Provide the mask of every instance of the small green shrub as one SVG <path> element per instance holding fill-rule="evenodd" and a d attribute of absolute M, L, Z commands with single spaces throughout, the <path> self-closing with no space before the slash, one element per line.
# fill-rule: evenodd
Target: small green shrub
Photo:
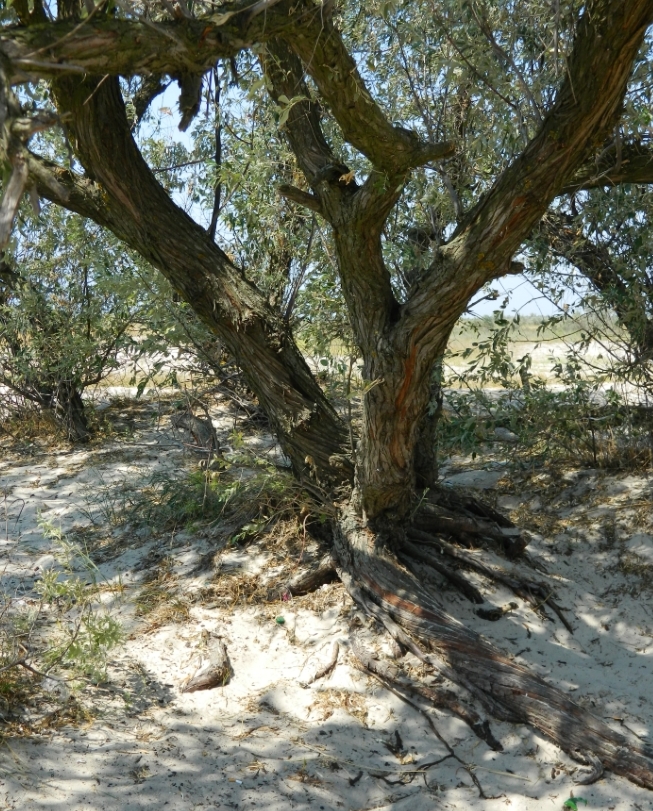
<path fill-rule="evenodd" d="M 107 653 L 123 639 L 122 625 L 101 601 L 102 593 L 121 591 L 121 582 L 109 583 L 104 580 L 85 549 L 69 540 L 60 530 L 48 521 L 40 520 L 40 527 L 45 537 L 52 541 L 52 550 L 59 566 L 45 571 L 36 582 L 32 592 L 21 596 L 0 594 L 0 709 L 6 721 L 12 717 L 20 717 L 23 706 L 63 701 L 79 683 L 80 678 L 96 683 L 106 680 Z"/>
<path fill-rule="evenodd" d="M 454 391 L 447 395 L 444 415 L 438 427 L 438 445 L 441 456 L 459 453 L 475 456 L 490 443 L 501 444 L 503 435 L 500 429 L 505 429 L 515 435 L 511 447 L 511 458 L 518 463 L 558 461 L 583 466 L 615 469 L 650 466 L 653 456 L 653 413 L 629 405 L 613 389 L 598 394 L 595 389 L 580 381 L 576 385 L 555 391 L 543 385 L 532 385 L 528 392 L 518 390 L 495 393 L 478 390 L 467 392 Z"/>

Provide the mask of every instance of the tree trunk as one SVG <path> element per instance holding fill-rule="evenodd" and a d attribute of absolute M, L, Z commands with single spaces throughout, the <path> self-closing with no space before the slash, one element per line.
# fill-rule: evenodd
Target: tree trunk
<path fill-rule="evenodd" d="M 416 374 L 414 354 L 403 358 L 393 357 L 391 363 L 383 364 L 383 374 L 379 374 L 381 364 L 375 365 L 376 376 L 368 383 L 369 389 L 364 398 L 361 438 L 357 451 L 357 474 L 356 479 L 361 505 L 368 518 L 372 519 L 386 512 L 403 513 L 410 508 L 417 489 L 417 447 L 424 415 L 428 405 L 430 392 L 426 373 L 419 385 L 411 385 L 411 378 Z"/>
<path fill-rule="evenodd" d="M 442 313 L 438 318 L 427 315 L 422 320 L 415 307 L 409 312 L 406 304 L 397 322 L 381 332 L 372 351 L 368 351 L 365 369 L 367 390 L 364 397 L 361 438 L 357 452 L 357 469 L 356 482 L 361 504 L 368 518 L 372 519 L 386 512 L 401 514 L 409 510 L 417 491 L 434 485 L 437 477 L 435 451 L 435 431 L 440 412 L 438 404 L 441 396 L 439 370 L 453 326 L 467 305 L 470 292 L 465 286 L 451 284 L 447 298 L 443 296 Z M 454 278 L 457 274 L 455 267 L 449 266 L 446 271 Z"/>
<path fill-rule="evenodd" d="M 298 477 L 314 476 L 325 486 L 350 480 L 353 470 L 346 453 L 349 441 L 347 428 L 323 394 L 296 345 L 286 321 L 270 307 L 265 298 L 195 222 L 171 200 L 147 166 L 133 140 L 117 78 L 99 80 L 64 79 L 54 83 L 58 109 L 70 119 L 69 133 L 77 155 L 91 178 L 101 187 L 105 207 L 100 211 L 79 210 L 85 216 L 91 214 L 161 271 L 180 296 L 188 302 L 207 326 L 219 336 L 240 366 L 250 387 L 256 395 Z M 45 184 L 38 190 L 48 198 L 54 195 Z M 69 207 L 76 211 L 74 198 L 70 198 Z"/>
<path fill-rule="evenodd" d="M 55 417 L 64 429 L 68 440 L 74 443 L 86 443 L 90 440 L 91 436 L 84 404 L 80 391 L 72 383 L 64 383 L 59 386 L 56 393 L 56 401 L 54 409 Z"/>
<path fill-rule="evenodd" d="M 6 306 L 12 295 L 20 297 L 21 285 L 29 286 L 29 282 L 24 279 L 3 260 L 0 263 L 0 325 L 4 325 L 3 339 L 6 345 L 8 354 L 16 361 L 16 369 L 23 369 L 17 376 L 13 375 L 6 369 L 0 369 L 0 378 L 5 386 L 50 412 L 55 422 L 60 425 L 71 442 L 88 442 L 91 436 L 80 390 L 71 382 L 60 382 L 48 378 L 48 373 L 44 374 L 45 379 L 38 379 L 39 370 L 32 368 L 24 369 L 24 348 L 21 338 L 13 326 L 8 325 L 1 312 L 1 308 Z M 56 329 L 50 325 L 47 317 L 48 305 L 37 286 L 31 286 L 31 292 L 37 296 L 43 315 L 43 320 L 36 317 L 30 320 L 30 328 L 38 332 L 45 332 L 53 340 L 57 339 Z"/>

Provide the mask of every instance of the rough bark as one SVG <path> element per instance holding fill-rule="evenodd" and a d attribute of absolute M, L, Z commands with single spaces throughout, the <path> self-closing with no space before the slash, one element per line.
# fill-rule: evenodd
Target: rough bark
<path fill-rule="evenodd" d="M 652 0 L 629 0 L 619 4 L 595 0 L 583 10 L 564 80 L 539 132 L 472 211 L 462 220 L 452 240 L 440 249 L 432 266 L 415 285 L 406 304 L 397 304 L 381 254 L 382 225 L 396 202 L 411 168 L 448 155 L 452 146 L 422 143 L 416 136 L 389 122 L 368 91 L 325 8 L 305 3 L 286 8 L 283 1 L 257 4 L 247 13 L 242 6 L 229 7 L 225 17 L 203 19 L 207 27 L 191 47 L 183 32 L 192 30 L 193 21 L 160 24 L 131 21 L 112 31 L 113 44 L 93 40 L 105 22 L 95 19 L 76 29 L 61 29 L 59 41 L 52 38 L 51 26 L 38 25 L 3 33 L 2 47 L 17 72 L 42 35 L 46 66 L 29 63 L 41 75 L 52 75 L 52 55 L 65 75 L 65 49 L 74 49 L 79 68 L 109 73 L 158 72 L 199 75 L 223 47 L 244 48 L 252 38 L 268 40 L 281 77 L 273 80 L 277 100 L 287 87 L 303 87 L 303 70 L 310 74 L 347 139 L 370 159 L 374 168 L 361 186 L 333 155 L 319 129 L 319 112 L 310 100 L 293 105 L 287 124 L 289 139 L 313 193 L 296 190 L 333 228 L 343 289 L 364 359 L 367 389 L 359 454 L 358 489 L 362 506 L 370 516 L 405 509 L 417 482 L 416 461 L 421 419 L 428 406 L 431 369 L 445 347 L 453 325 L 474 293 L 486 282 L 511 270 L 511 258 L 550 204 L 613 128 L 631 67 L 653 13 Z M 61 112 L 69 112 L 78 155 L 112 210 L 114 231 L 164 272 L 207 322 L 213 325 L 244 368 L 250 384 L 270 411 L 271 420 L 298 473 L 313 459 L 314 469 L 329 476 L 329 457 L 345 448 L 342 426 L 321 397 L 285 327 L 218 249 L 201 246 L 201 229 L 182 219 L 152 177 L 126 134 L 115 81 L 57 81 Z M 50 195 L 60 195 L 56 176 L 49 175 Z M 138 37 L 138 56 L 128 47 L 129 37 Z M 86 61 L 93 53 L 105 59 L 101 66 Z M 312 429 L 317 426 L 327 442 L 318 442 Z M 180 268 L 179 245 L 183 246 L 185 268 Z M 289 51 L 304 62 L 297 67 L 289 57 Z M 165 50 L 157 37 L 176 43 Z M 238 42 L 229 33 L 233 24 L 239 30 Z M 193 62 L 189 54 L 201 54 L 200 62 Z"/>
<path fill-rule="evenodd" d="M 64 384 L 58 387 L 56 394 L 53 398 L 53 409 L 56 419 L 63 427 L 69 441 L 74 442 L 86 443 L 91 439 L 91 435 L 84 403 L 80 390 L 73 384 Z"/>
<path fill-rule="evenodd" d="M 324 584 L 334 581 L 337 577 L 335 563 L 330 554 L 321 559 L 318 563 L 306 571 L 303 571 L 294 576 L 289 582 L 287 588 L 287 593 L 292 596 L 300 596 L 312 592 Z"/>
<path fill-rule="evenodd" d="M 309 101 L 295 105 L 288 119 L 288 138 L 313 191 L 294 195 L 327 218 L 333 229 L 341 280 L 355 335 L 363 354 L 366 385 L 360 443 L 357 452 L 357 482 L 361 505 L 369 517 L 408 508 L 417 483 L 417 445 L 422 433 L 422 419 L 430 400 L 429 384 L 434 363 L 443 354 L 452 328 L 473 294 L 488 281 L 513 270 L 512 257 L 554 199 L 614 125 L 634 58 L 653 15 L 651 0 L 635 0 L 617 5 L 604 0 L 596 0 L 582 14 L 566 77 L 536 136 L 473 210 L 461 222 L 452 240 L 440 249 L 431 268 L 418 280 L 404 306 L 396 302 L 382 257 L 380 235 L 386 216 L 397 201 L 409 168 L 424 160 L 427 147 L 416 145 L 412 153 L 395 129 L 383 118 L 328 18 L 314 31 L 310 26 L 286 39 L 316 83 L 348 141 L 366 154 L 375 167 L 361 186 L 333 155 L 320 131 L 318 113 Z M 277 68 L 270 70 L 275 97 L 306 95 L 302 72 L 275 41 L 269 47 Z M 358 93 L 365 116 L 355 116 L 353 98 Z M 573 88 L 584 87 L 580 95 Z"/>
<path fill-rule="evenodd" d="M 443 330 L 429 351 L 411 351 L 395 328 L 403 310 L 392 290 L 390 274 L 383 261 L 381 236 L 385 220 L 400 196 L 410 167 L 427 148 L 387 123 L 369 96 L 366 109 L 370 113 L 371 129 L 378 137 L 370 140 L 361 121 L 355 126 L 345 100 L 352 91 L 347 76 L 351 67 L 336 33 L 329 28 L 325 39 L 319 36 L 315 47 L 334 51 L 330 63 L 336 87 L 344 93 L 342 100 L 334 90 L 332 109 L 349 140 L 368 152 L 386 169 L 372 171 L 361 185 L 336 156 L 322 133 L 318 107 L 312 102 L 303 77 L 303 67 L 289 46 L 275 39 L 268 46 L 268 55 L 263 61 L 275 98 L 303 96 L 306 100 L 293 105 L 287 124 L 288 139 L 313 192 L 283 189 L 296 199 L 319 211 L 332 227 L 342 287 L 356 339 L 364 357 L 363 377 L 367 383 L 360 443 L 357 452 L 357 482 L 363 508 L 372 516 L 387 508 L 403 509 L 415 486 L 414 455 L 421 417 L 431 396 L 427 385 L 410 388 L 416 376 L 422 383 L 432 368 L 434 356 L 443 353 L 450 330 Z M 322 86 L 327 80 L 317 58 L 305 67 Z M 405 137 L 414 145 L 413 153 L 400 146 Z M 353 77 L 361 95 L 366 93 L 360 77 Z M 298 40 L 293 40 L 292 48 L 303 53 Z"/>
<path fill-rule="evenodd" d="M 154 20 L 145 18 L 117 19 L 100 12 L 80 23 L 75 7 L 66 13 L 65 3 L 59 9 L 60 20 L 56 22 L 44 21 L 3 30 L 0 36 L 0 51 L 11 67 L 10 77 L 13 83 L 72 75 L 146 75 L 200 75 L 214 67 L 218 59 L 232 57 L 256 43 L 264 42 L 286 30 L 302 24 L 312 16 L 319 16 L 320 9 L 308 1 L 272 0 L 253 4 L 248 0 L 226 4 L 215 13 L 204 15 L 198 19 Z"/>
<path fill-rule="evenodd" d="M 325 484 L 347 480 L 347 465 L 333 468 L 330 457 L 344 454 L 349 437 L 344 425 L 324 396 L 296 346 L 286 322 L 199 226 L 175 205 L 153 175 L 134 143 L 116 79 L 99 80 L 62 79 L 53 84 L 60 112 L 70 115 L 69 135 L 90 179 L 78 185 L 70 173 L 52 172 L 50 177 L 42 178 L 49 168 L 45 162 L 34 161 L 35 175 L 42 195 L 62 201 L 68 192 L 66 206 L 105 225 L 162 272 L 179 295 L 189 303 L 204 322 L 216 332 L 242 368 L 248 383 L 262 405 L 297 475 L 306 476 L 316 470 Z M 68 189 L 52 191 L 58 177 L 67 182 Z M 90 184 L 91 194 L 83 193 Z"/>
<path fill-rule="evenodd" d="M 449 711 L 463 720 L 475 733 L 480 739 L 485 741 L 489 747 L 495 751 L 502 751 L 502 745 L 492 734 L 487 720 L 482 720 L 479 714 L 465 704 L 455 692 L 445 689 L 426 685 L 401 675 L 398 668 L 393 664 L 380 660 L 376 655 L 365 650 L 358 640 L 352 638 L 352 650 L 361 669 L 378 677 L 384 685 L 391 687 L 399 687 L 403 693 L 416 696 L 427 701 L 433 706 Z"/>
<path fill-rule="evenodd" d="M 14 325 L 10 325 L 2 311 L 6 307 L 20 306 L 10 302 L 12 298 L 20 300 L 21 290 L 27 286 L 39 302 L 40 315 L 30 317 L 30 329 L 54 342 L 58 340 L 59 323 L 53 324 L 48 314 L 50 307 L 39 289 L 24 278 L 4 260 L 0 260 L 0 325 L 3 329 L 1 335 L 6 353 L 5 362 L 0 369 L 0 383 L 26 400 L 30 401 L 51 415 L 54 420 L 63 430 L 68 441 L 85 443 L 90 440 L 91 434 L 82 394 L 85 385 L 78 379 L 60 379 L 50 371 L 26 367 L 24 336 L 17 333 Z"/>
<path fill-rule="evenodd" d="M 390 123 L 373 98 L 329 14 L 307 16 L 303 26 L 294 28 L 290 34 L 282 34 L 290 47 L 301 59 L 339 124 L 347 141 L 369 158 L 376 169 L 391 178 L 398 176 L 410 169 L 454 155 L 454 144 L 449 142 L 437 143 L 421 142 L 416 133 Z"/>

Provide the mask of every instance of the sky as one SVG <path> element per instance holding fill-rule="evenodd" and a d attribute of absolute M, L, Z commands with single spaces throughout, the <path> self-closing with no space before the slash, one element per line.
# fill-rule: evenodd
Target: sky
<path fill-rule="evenodd" d="M 510 298 L 505 311 L 507 315 L 517 313 L 523 316 L 550 316 L 561 312 L 561 307 L 567 303 L 571 309 L 579 305 L 579 299 L 570 291 L 559 304 L 555 304 L 544 296 L 528 279 L 524 274 L 506 276 L 491 283 L 491 287 L 500 294 L 496 300 L 477 300 L 483 298 L 483 293 L 479 293 L 476 299 L 478 303 L 470 307 L 469 313 L 476 316 L 483 316 L 490 315 L 499 308 L 505 298 Z"/>

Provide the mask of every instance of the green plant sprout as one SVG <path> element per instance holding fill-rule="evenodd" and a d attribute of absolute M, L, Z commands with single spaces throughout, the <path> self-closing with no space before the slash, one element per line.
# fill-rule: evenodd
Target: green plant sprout
<path fill-rule="evenodd" d="M 585 799 L 580 797 L 574 797 L 572 796 L 563 803 L 563 807 L 570 809 L 573 811 L 578 811 L 578 804 L 581 803 L 587 806 L 589 802 Z"/>

